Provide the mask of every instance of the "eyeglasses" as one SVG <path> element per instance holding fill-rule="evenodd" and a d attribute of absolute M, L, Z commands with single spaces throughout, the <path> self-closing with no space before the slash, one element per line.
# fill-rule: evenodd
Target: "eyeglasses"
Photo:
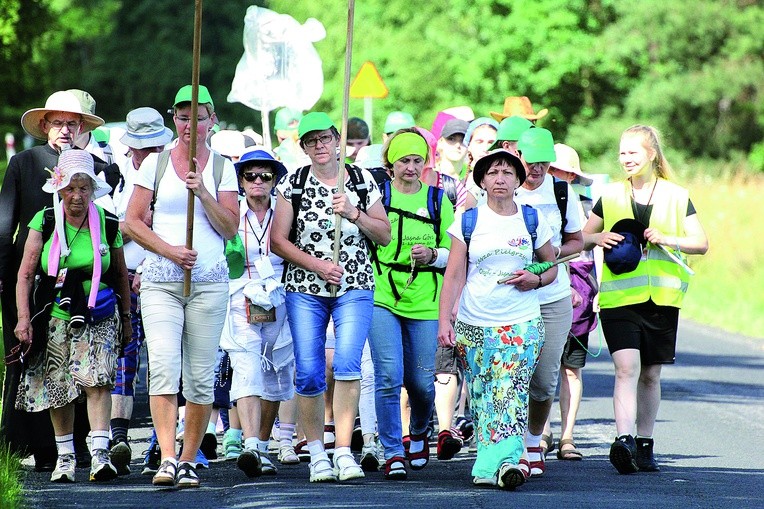
<path fill-rule="evenodd" d="M 69 121 L 57 120 L 49 121 L 51 120 L 46 120 L 52 127 L 58 130 L 62 129 L 65 125 L 71 132 L 75 130 L 80 126 L 81 122 L 79 121 Z"/>
<path fill-rule="evenodd" d="M 175 118 L 176 118 L 178 122 L 185 124 L 190 122 L 191 118 L 186 116 L 177 116 L 176 114 Z M 211 117 L 207 116 L 200 116 L 196 118 L 199 123 L 206 121 Z"/>
<path fill-rule="evenodd" d="M 325 134 L 317 137 L 304 140 L 303 144 L 307 147 L 312 148 L 316 146 L 319 141 L 323 145 L 328 145 L 335 137 L 331 134 Z"/>
<path fill-rule="evenodd" d="M 269 182 L 274 179 L 274 174 L 271 172 L 261 172 L 259 173 L 243 173 L 242 176 L 247 182 L 254 182 L 259 177 L 262 182 Z"/>

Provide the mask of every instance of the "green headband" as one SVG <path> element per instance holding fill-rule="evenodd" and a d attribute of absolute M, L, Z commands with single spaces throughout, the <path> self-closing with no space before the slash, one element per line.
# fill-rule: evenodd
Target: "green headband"
<path fill-rule="evenodd" d="M 394 137 L 391 142 L 388 151 L 388 160 L 391 165 L 405 156 L 412 155 L 419 155 L 426 161 L 429 152 L 429 148 L 424 138 L 417 134 L 410 132 L 405 132 Z"/>

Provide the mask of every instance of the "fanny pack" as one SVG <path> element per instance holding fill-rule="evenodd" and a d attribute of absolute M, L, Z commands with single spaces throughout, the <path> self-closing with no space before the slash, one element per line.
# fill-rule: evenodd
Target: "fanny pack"
<path fill-rule="evenodd" d="M 115 308 L 117 303 L 115 294 L 112 288 L 107 287 L 103 289 L 99 290 L 94 308 L 90 312 L 90 319 L 89 323 L 98 323 L 114 316 L 115 312 Z"/>

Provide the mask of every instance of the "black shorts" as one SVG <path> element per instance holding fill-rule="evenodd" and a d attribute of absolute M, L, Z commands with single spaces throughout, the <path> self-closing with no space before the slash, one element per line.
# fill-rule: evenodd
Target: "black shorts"
<path fill-rule="evenodd" d="M 435 374 L 446 374 L 459 375 L 464 373 L 464 362 L 458 354 L 456 348 L 452 347 L 446 347 L 438 346 L 436 350 L 435 367 Z"/>
<path fill-rule="evenodd" d="M 642 365 L 671 364 L 675 363 L 675 356 L 679 308 L 657 305 L 651 300 L 646 302 L 617 308 L 601 309 L 600 315 L 603 331 L 610 353 L 623 349 L 639 349 Z"/>
<path fill-rule="evenodd" d="M 561 365 L 567 368 L 574 369 L 579 369 L 585 367 L 588 345 L 589 334 L 588 333 L 579 337 L 575 337 L 571 334 L 569 334 L 563 352 L 561 359 Z"/>

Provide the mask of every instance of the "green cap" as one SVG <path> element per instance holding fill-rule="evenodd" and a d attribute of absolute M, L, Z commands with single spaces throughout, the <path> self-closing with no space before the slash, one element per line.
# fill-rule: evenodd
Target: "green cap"
<path fill-rule="evenodd" d="M 549 130 L 542 128 L 528 129 L 521 134 L 518 142 L 517 147 L 526 163 L 547 162 L 552 162 L 556 161 L 556 156 L 554 148 L 554 142 L 552 134 Z"/>
<path fill-rule="evenodd" d="M 186 85 L 180 88 L 176 94 L 173 106 L 174 107 L 181 103 L 192 101 L 192 85 Z M 198 94 L 198 104 L 210 104 L 214 110 L 214 104 L 210 94 L 206 86 L 199 85 Z"/>
<path fill-rule="evenodd" d="M 92 131 L 93 137 L 98 144 L 108 144 L 110 139 L 110 132 L 109 128 L 101 126 L 96 128 Z"/>
<path fill-rule="evenodd" d="M 282 130 L 291 129 L 290 124 L 296 121 L 299 122 L 303 116 L 300 111 L 292 108 L 285 107 L 280 109 L 276 112 L 274 123 L 274 130 Z"/>
<path fill-rule="evenodd" d="M 531 121 L 519 116 L 511 116 L 502 120 L 497 131 L 496 141 L 489 150 L 496 148 L 504 141 L 518 141 L 522 133 L 534 126 Z"/>
<path fill-rule="evenodd" d="M 330 129 L 332 127 L 336 127 L 327 114 L 323 112 L 311 112 L 302 117 L 299 123 L 298 130 L 298 137 L 303 138 L 308 133 L 312 131 L 318 131 Z"/>
<path fill-rule="evenodd" d="M 387 117 L 384 126 L 384 133 L 389 134 L 401 129 L 410 128 L 416 126 L 413 116 L 407 112 L 399 111 L 392 111 Z"/>

